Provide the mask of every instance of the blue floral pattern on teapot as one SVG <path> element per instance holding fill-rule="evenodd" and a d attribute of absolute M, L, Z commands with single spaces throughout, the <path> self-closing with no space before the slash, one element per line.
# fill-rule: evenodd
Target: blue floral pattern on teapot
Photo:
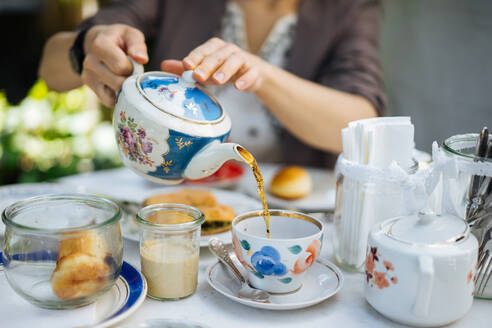
<path fill-rule="evenodd" d="M 132 75 L 124 83 L 118 95 L 113 117 L 116 139 L 124 164 L 140 174 L 153 181 L 169 184 L 180 183 L 184 178 L 199 179 L 214 173 L 227 159 L 245 160 L 238 154 L 238 144 L 226 143 L 231 127 L 230 118 L 217 101 L 192 79 L 192 71 L 187 71 L 180 77 L 166 72 L 154 72 Z"/>

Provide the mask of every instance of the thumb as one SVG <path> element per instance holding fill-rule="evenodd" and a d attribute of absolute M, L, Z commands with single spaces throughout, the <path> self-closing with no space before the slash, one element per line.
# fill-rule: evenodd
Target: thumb
<path fill-rule="evenodd" d="M 128 55 L 133 58 L 136 62 L 140 64 L 144 64 L 148 62 L 147 48 L 145 42 L 145 38 L 142 32 L 134 28 L 128 27 L 125 32 L 122 36 Z"/>

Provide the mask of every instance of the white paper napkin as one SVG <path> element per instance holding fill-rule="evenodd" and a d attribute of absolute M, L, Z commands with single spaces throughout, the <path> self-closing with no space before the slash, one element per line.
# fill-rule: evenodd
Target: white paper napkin
<path fill-rule="evenodd" d="M 412 163 L 412 157 L 414 146 L 414 128 L 409 117 L 381 117 L 350 122 L 347 128 L 342 130 L 342 141 L 345 159 L 357 163 L 380 169 L 385 169 L 394 161 L 404 168 L 410 167 Z M 339 236 L 340 256 L 348 263 L 357 267 L 364 263 L 368 234 L 373 225 L 384 220 L 397 215 L 401 194 L 380 196 L 387 186 L 377 185 L 372 185 L 368 187 L 365 183 L 352 180 L 348 177 L 344 182 L 342 195 L 343 199 L 341 227 Z"/>

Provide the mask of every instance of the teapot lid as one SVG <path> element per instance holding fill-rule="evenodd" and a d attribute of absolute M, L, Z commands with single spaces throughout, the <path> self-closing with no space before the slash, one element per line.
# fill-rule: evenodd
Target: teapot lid
<path fill-rule="evenodd" d="M 150 102 L 160 110 L 174 116 L 190 122 L 202 124 L 213 124 L 218 123 L 223 120 L 224 116 L 223 109 L 214 97 L 209 94 L 200 86 L 196 82 L 192 76 L 193 71 L 185 71 L 181 77 L 173 74 L 162 72 L 151 72 L 140 75 L 136 81 L 139 92 Z"/>
<path fill-rule="evenodd" d="M 414 245 L 419 245 L 428 246 L 445 244 L 450 245 L 465 239 L 469 233 L 469 229 L 467 223 L 463 220 L 455 216 L 449 215 L 437 215 L 432 212 L 421 212 L 417 215 L 400 217 L 387 221 L 388 224 L 383 227 L 385 234 L 392 238 L 402 242 Z"/>

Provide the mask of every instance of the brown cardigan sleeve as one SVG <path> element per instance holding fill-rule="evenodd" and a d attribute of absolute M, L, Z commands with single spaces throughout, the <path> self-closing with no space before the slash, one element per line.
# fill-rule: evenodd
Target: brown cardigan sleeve
<path fill-rule="evenodd" d="M 87 28 L 95 25 L 106 24 L 124 24 L 132 26 L 140 30 L 148 38 L 153 37 L 156 25 L 158 22 L 159 15 L 163 1 L 155 0 L 112 0 L 109 5 L 101 9 L 93 16 L 85 20 L 79 25 L 79 29 Z"/>
<path fill-rule="evenodd" d="M 379 59 L 379 34 L 380 6 L 378 0 L 353 0 L 350 7 L 342 20 L 338 35 L 326 58 L 317 81 L 322 84 L 346 92 L 362 96 L 371 102 L 380 115 L 385 114 L 386 100 L 384 93 L 384 86 Z"/>

